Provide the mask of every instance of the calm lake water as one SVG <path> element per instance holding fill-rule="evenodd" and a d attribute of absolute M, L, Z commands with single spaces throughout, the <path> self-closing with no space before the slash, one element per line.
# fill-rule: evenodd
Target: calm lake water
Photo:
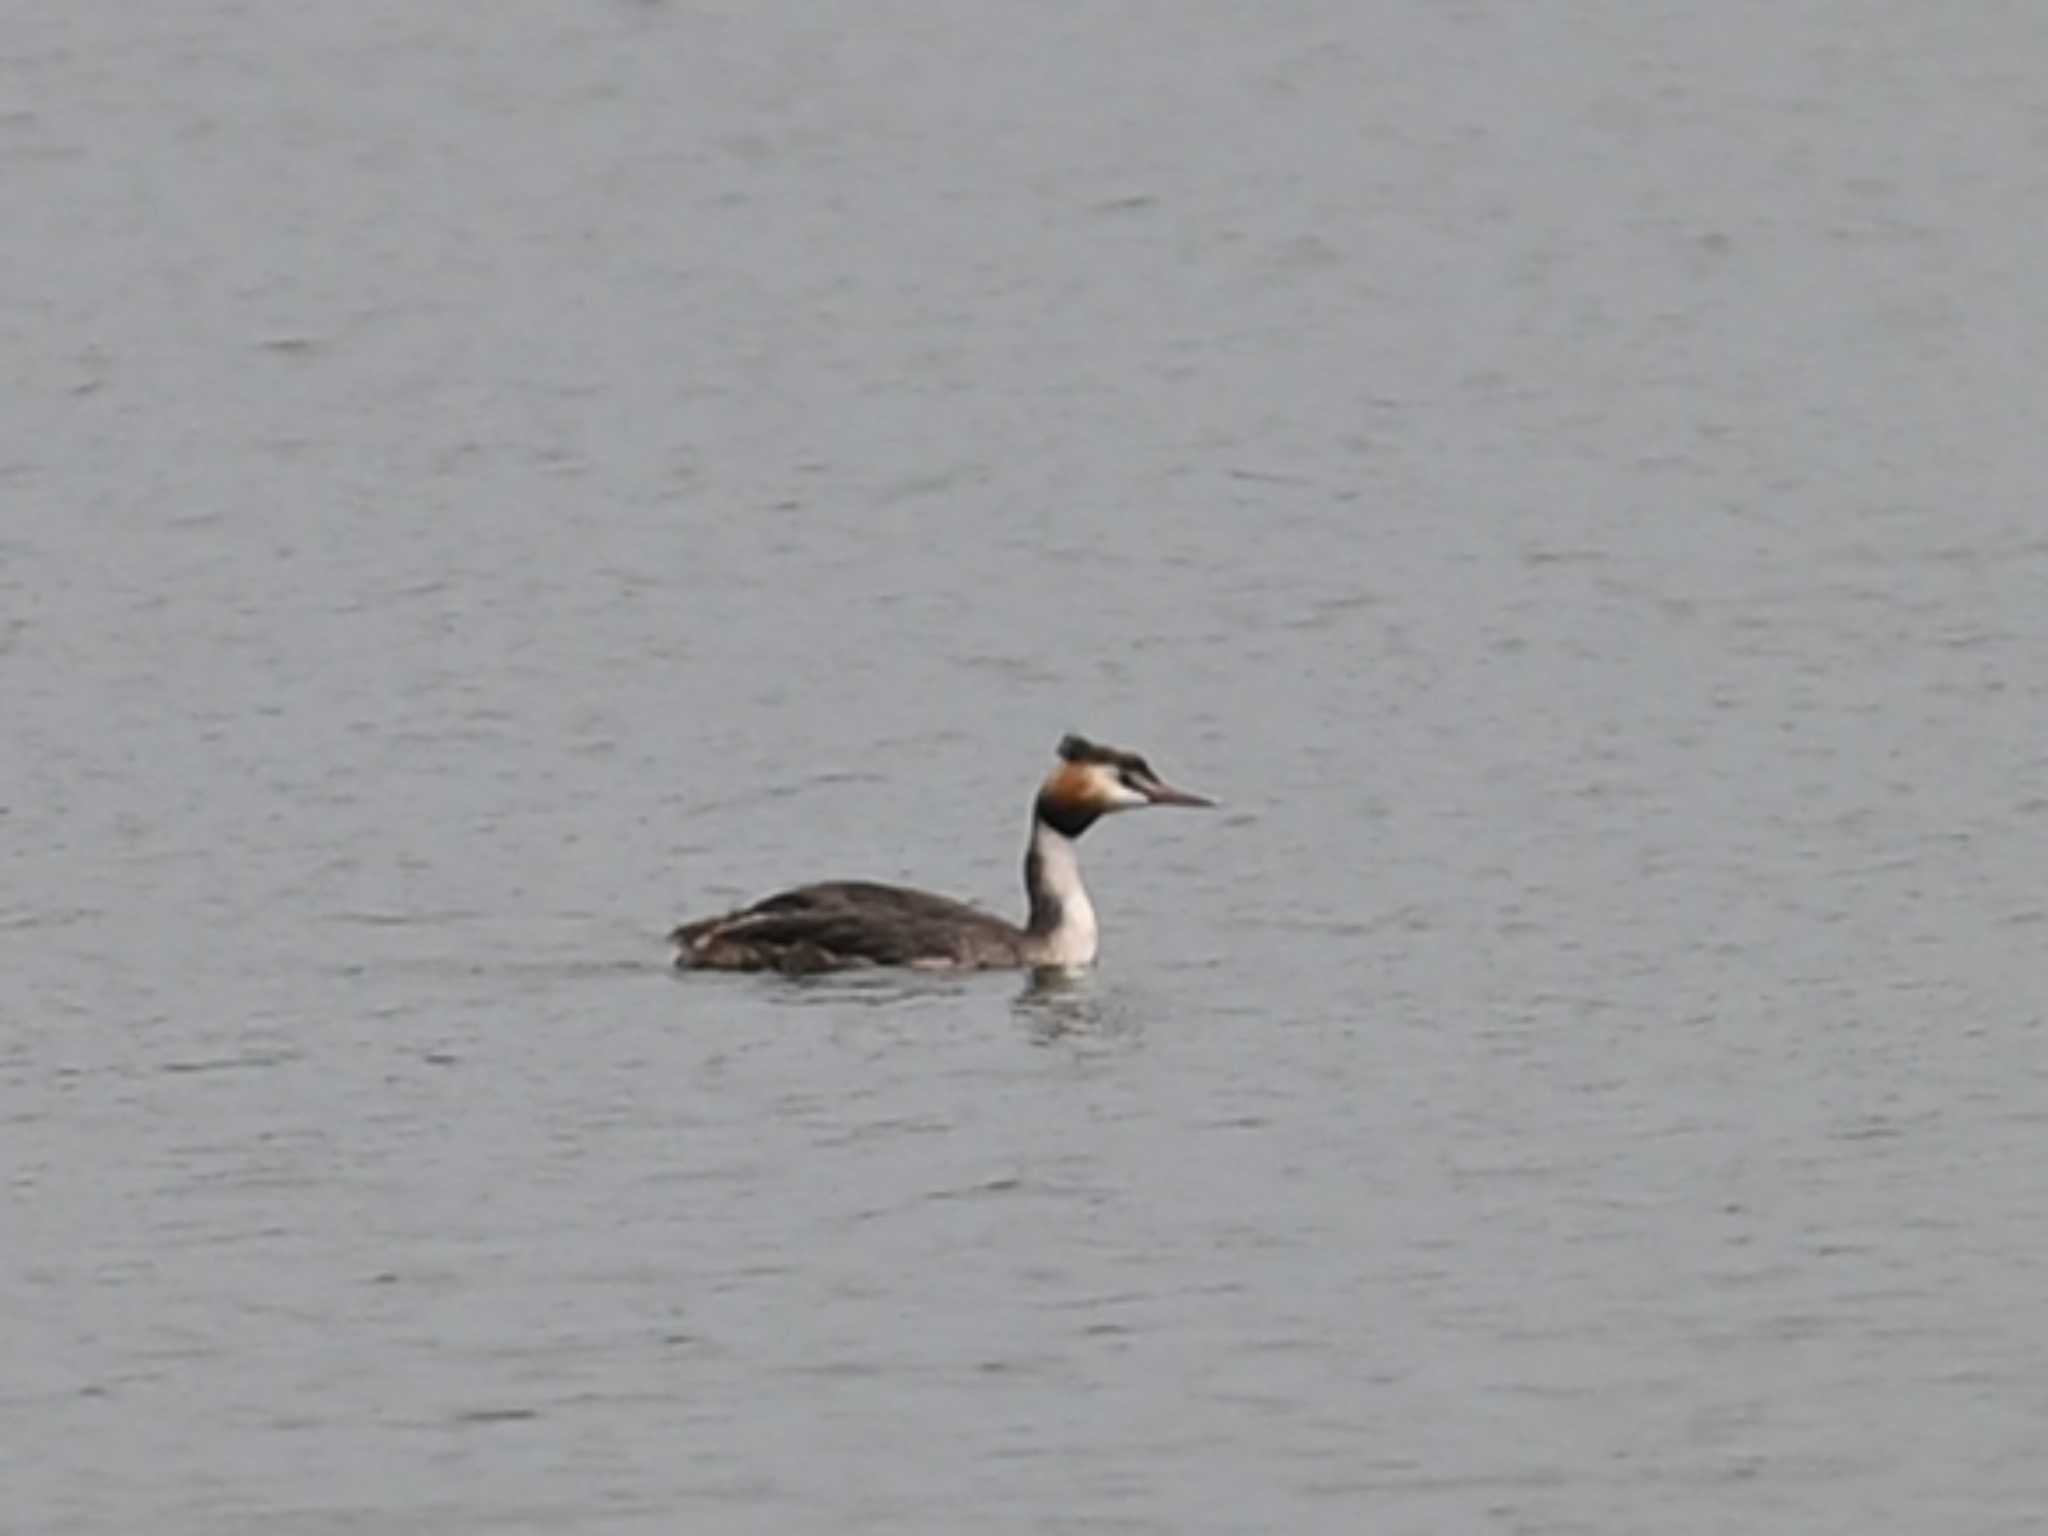
<path fill-rule="evenodd" d="M 2040 421 L 2048 319 L 2037 226 L 2048 141 L 2048 24 L 2035 7 L 1874 4 L 877 4 L 78 1 L 7 7 L 0 48 L 0 720 L 0 1527 L 30 1533 L 739 1532 L 2034 1532 L 2048 1514 L 2048 896 L 2048 472 Z M 1015 912 L 1028 797 L 1066 729 L 1136 747 L 1223 811 L 1120 819 L 1086 840 L 1104 962 L 1079 980 L 676 978 L 660 938 L 674 920 L 809 877 L 903 878 Z"/>

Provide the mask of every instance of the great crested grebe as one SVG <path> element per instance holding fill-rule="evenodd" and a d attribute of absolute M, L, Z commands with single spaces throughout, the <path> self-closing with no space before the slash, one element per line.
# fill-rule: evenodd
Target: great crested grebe
<path fill-rule="evenodd" d="M 720 916 L 683 924 L 671 934 L 681 969 L 819 971 L 865 966 L 944 968 L 1082 967 L 1094 962 L 1098 946 L 1097 919 L 1081 879 L 1075 842 L 1100 816 L 1150 805 L 1210 807 L 1213 800 L 1167 786 L 1141 756 L 1067 735 L 1056 748 L 1060 761 L 1037 792 L 1024 869 L 1030 912 L 1022 928 L 959 901 L 904 887 L 853 881 L 804 885 Z"/>

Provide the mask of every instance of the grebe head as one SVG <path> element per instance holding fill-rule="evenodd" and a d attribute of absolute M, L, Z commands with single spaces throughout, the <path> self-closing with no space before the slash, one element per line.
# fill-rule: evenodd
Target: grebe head
<path fill-rule="evenodd" d="M 1093 742 L 1074 733 L 1063 738 L 1056 750 L 1061 761 L 1042 784 L 1036 803 L 1037 818 L 1067 837 L 1077 837 L 1100 816 L 1151 805 L 1210 807 L 1216 802 L 1206 797 L 1174 788 L 1161 780 L 1141 755 Z"/>

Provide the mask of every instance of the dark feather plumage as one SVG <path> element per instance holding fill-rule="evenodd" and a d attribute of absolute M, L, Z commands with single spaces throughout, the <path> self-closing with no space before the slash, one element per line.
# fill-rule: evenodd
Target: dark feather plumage
<path fill-rule="evenodd" d="M 1024 934 L 1012 924 L 968 904 L 908 888 L 861 881 L 841 881 L 810 885 L 775 894 L 754 905 L 678 927 L 670 936 L 678 949 L 678 964 L 687 968 L 807 972 L 868 966 L 955 966 L 963 968 L 1011 967 L 1020 964 Z"/>

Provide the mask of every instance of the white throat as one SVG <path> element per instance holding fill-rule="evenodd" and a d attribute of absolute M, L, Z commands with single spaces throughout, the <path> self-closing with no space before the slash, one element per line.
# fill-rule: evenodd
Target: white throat
<path fill-rule="evenodd" d="M 1096 915 L 1082 881 L 1075 842 L 1035 817 L 1026 862 L 1026 882 L 1031 904 L 1027 930 L 1031 963 L 1053 967 L 1080 967 L 1093 963 L 1098 949 L 1098 928 Z"/>

